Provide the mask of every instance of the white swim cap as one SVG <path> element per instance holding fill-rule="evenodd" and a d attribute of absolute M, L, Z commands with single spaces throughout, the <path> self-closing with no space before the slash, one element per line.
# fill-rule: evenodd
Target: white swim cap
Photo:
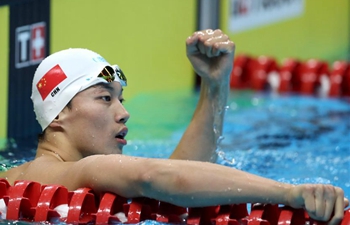
<path fill-rule="evenodd" d="M 34 75 L 32 86 L 32 93 L 31 98 L 34 105 L 34 111 L 37 119 L 43 130 L 47 127 L 77 93 L 98 83 L 108 83 L 114 81 L 119 82 L 122 86 L 126 86 L 126 79 L 123 73 L 117 65 L 110 65 L 103 57 L 96 53 L 87 49 L 74 48 L 60 51 L 51 55 L 44 59 L 38 67 Z"/>

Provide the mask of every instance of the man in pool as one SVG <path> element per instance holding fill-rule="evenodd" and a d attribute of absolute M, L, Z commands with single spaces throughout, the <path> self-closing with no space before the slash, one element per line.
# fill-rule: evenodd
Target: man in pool
<path fill-rule="evenodd" d="M 39 141 L 35 159 L 2 174 L 12 185 L 15 180 L 31 180 L 45 184 L 61 184 L 72 190 L 82 187 L 90 187 L 97 193 L 109 191 L 128 198 L 143 196 L 185 207 L 197 207 L 252 202 L 284 204 L 297 208 L 305 208 L 312 218 L 323 221 L 330 221 L 329 224 L 338 224 L 343 217 L 344 209 L 348 202 L 340 188 L 329 185 L 313 184 L 292 185 L 278 182 L 234 169 L 208 162 L 214 158 L 217 140 L 221 134 L 225 107 L 229 90 L 229 82 L 235 47 L 234 43 L 220 30 L 206 30 L 196 32 L 186 40 L 187 55 L 195 71 L 202 79 L 199 102 L 189 125 L 178 145 L 169 159 L 140 158 L 122 155 L 123 146 L 127 143 L 125 137 L 128 131 L 126 124 L 130 116 L 123 105 L 123 88 L 126 84 L 125 76 L 118 66 L 112 66 L 102 57 L 96 53 L 86 49 L 68 49 L 53 54 L 42 61 L 34 75 L 32 90 L 32 98 L 37 119 L 43 131 Z"/>

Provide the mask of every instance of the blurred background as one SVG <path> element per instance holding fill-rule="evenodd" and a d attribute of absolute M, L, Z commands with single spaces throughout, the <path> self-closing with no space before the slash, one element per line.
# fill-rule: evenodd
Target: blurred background
<path fill-rule="evenodd" d="M 185 50 L 185 39 L 195 31 L 208 28 L 221 29 L 229 35 L 236 45 L 236 55 L 245 54 L 254 57 L 264 55 L 272 57 L 280 64 L 284 58 L 292 57 L 299 60 L 305 60 L 314 58 L 331 63 L 337 60 L 350 60 L 350 2 L 346 0 L 220 0 L 91 0 L 0 0 L 0 74 L 1 78 L 0 87 L 0 147 L 5 146 L 8 140 L 16 140 L 17 144 L 34 145 L 40 128 L 35 119 L 30 98 L 32 78 L 36 68 L 42 59 L 51 53 L 71 47 L 87 48 L 97 52 L 111 63 L 120 65 L 127 77 L 129 85 L 124 96 L 128 101 L 139 98 L 146 93 L 161 93 L 175 91 L 179 93 L 192 93 L 199 83 L 186 57 Z"/>

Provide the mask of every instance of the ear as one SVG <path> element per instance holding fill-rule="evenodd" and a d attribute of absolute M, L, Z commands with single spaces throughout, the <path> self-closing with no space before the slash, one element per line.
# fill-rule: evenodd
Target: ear
<path fill-rule="evenodd" d="M 49 124 L 49 127 L 54 128 L 58 128 L 62 127 L 62 124 L 60 119 L 60 115 L 57 115 L 55 119 Z"/>
<path fill-rule="evenodd" d="M 54 129 L 61 129 L 63 128 L 64 120 L 65 116 L 67 112 L 66 113 L 66 108 L 64 108 L 55 118 L 49 125 L 49 127 L 50 127 Z"/>

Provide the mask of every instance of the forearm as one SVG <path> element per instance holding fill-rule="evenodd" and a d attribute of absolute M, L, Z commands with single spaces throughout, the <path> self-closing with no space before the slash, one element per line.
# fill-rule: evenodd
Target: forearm
<path fill-rule="evenodd" d="M 200 98 L 192 119 L 177 147 L 171 157 L 174 159 L 185 159 L 205 161 L 215 161 L 216 157 L 215 151 L 218 146 L 218 142 L 222 135 L 223 123 L 228 94 L 229 92 L 229 75 L 224 80 L 217 84 L 214 84 L 207 80 L 202 80 L 201 87 Z"/>
<path fill-rule="evenodd" d="M 185 207 L 198 207 L 230 204 L 255 202 L 264 203 L 287 204 L 286 197 L 291 185 L 278 183 L 278 182 L 260 177 L 237 170 L 210 163 L 194 162 L 189 162 L 177 160 L 164 168 L 160 170 L 161 164 L 156 165 L 145 174 L 145 184 L 143 190 L 145 196 L 154 198 Z"/>
<path fill-rule="evenodd" d="M 118 156 L 119 160 L 114 163 L 110 164 L 111 160 L 107 160 L 103 157 L 113 157 L 111 156 L 102 156 L 89 166 L 88 172 L 89 184 L 95 191 L 110 191 L 125 197 L 148 197 L 185 207 L 198 207 L 229 204 L 254 202 L 267 203 L 276 203 L 287 204 L 286 199 L 287 193 L 291 185 L 279 183 L 268 179 L 263 178 L 230 168 L 210 163 L 192 161 L 178 160 L 153 159 L 124 157 Z M 110 171 L 101 175 L 99 171 Z"/>

